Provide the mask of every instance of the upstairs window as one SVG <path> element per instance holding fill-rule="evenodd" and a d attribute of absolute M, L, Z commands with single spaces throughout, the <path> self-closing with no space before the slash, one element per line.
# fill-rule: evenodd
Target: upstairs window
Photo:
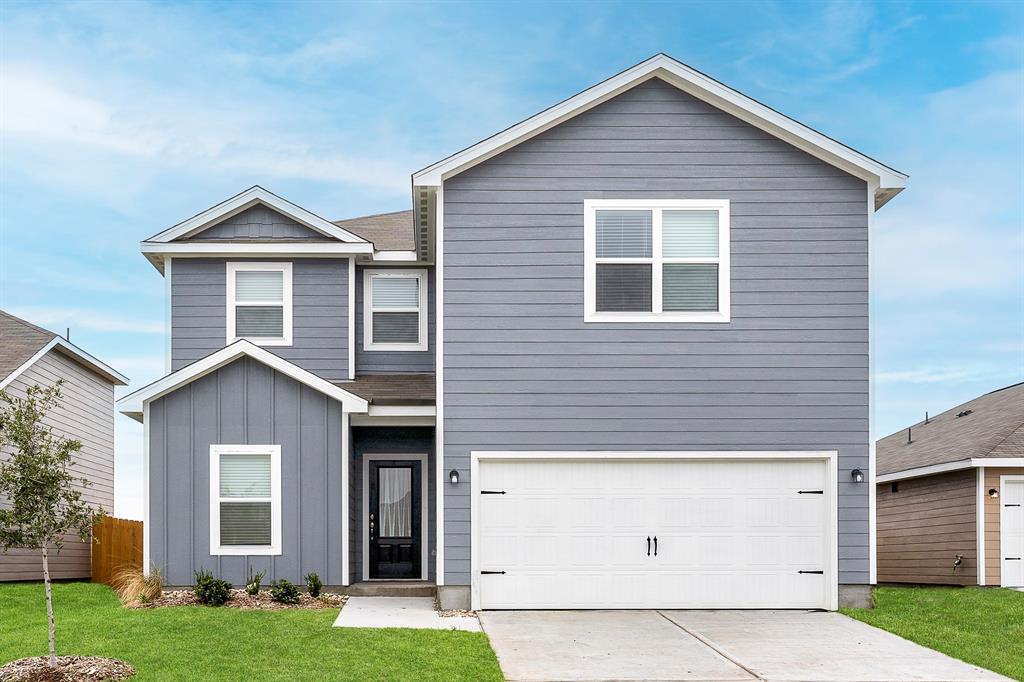
<path fill-rule="evenodd" d="M 281 466 L 279 445 L 210 445 L 210 452 L 210 533 L 211 555 L 276 555 L 281 553 Z"/>
<path fill-rule="evenodd" d="M 227 344 L 244 338 L 260 346 L 287 346 L 292 344 L 292 263 L 228 262 L 227 267 Z"/>
<path fill-rule="evenodd" d="M 584 206 L 585 270 L 585 322 L 729 322 L 729 201 L 722 200 L 586 200 Z"/>
<path fill-rule="evenodd" d="M 364 350 L 423 351 L 428 350 L 427 329 L 427 291 L 426 270 L 385 270 L 364 270 Z"/>

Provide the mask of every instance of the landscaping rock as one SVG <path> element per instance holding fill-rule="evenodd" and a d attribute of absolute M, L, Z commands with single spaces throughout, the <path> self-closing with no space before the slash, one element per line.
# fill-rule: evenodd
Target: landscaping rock
<path fill-rule="evenodd" d="M 223 606 L 227 608 L 236 608 L 250 610 L 277 610 L 295 608 L 315 609 L 322 608 L 341 608 L 347 599 L 345 595 L 330 593 L 323 593 L 315 598 L 306 593 L 300 593 L 298 604 L 286 604 L 273 601 L 269 591 L 260 591 L 258 595 L 253 596 L 240 589 L 232 589 L 228 600 Z M 130 608 L 153 608 L 177 606 L 199 606 L 199 601 L 191 590 L 164 591 L 160 598 L 131 605 Z"/>
<path fill-rule="evenodd" d="M 127 679 L 134 675 L 134 668 L 126 662 L 115 659 L 93 656 L 57 656 L 57 667 L 51 668 L 48 664 L 48 656 L 18 659 L 0 667 L 0 682 L 114 682 Z"/>

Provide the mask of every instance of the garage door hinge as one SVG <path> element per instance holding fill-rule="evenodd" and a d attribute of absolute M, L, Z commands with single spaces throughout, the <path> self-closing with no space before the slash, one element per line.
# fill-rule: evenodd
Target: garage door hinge
<path fill-rule="evenodd" d="M 818 494 L 823 495 L 825 491 L 821 490 L 800 490 L 799 489 L 798 494 Z"/>
<path fill-rule="evenodd" d="M 507 573 L 504 571 L 481 571 L 479 572 L 483 575 L 503 575 Z"/>
<path fill-rule="evenodd" d="M 485 490 L 481 490 L 479 494 L 486 495 L 502 495 L 506 494 L 506 491 Z"/>
<path fill-rule="evenodd" d="M 1019 507 L 1022 505 L 1018 504 L 1004 504 L 1004 507 Z"/>
<path fill-rule="evenodd" d="M 798 573 L 801 574 L 823 574 L 823 570 L 799 570 Z"/>

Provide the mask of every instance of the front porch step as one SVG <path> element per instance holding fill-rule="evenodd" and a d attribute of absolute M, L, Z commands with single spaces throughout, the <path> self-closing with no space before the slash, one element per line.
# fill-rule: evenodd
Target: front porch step
<path fill-rule="evenodd" d="M 424 581 L 367 581 L 354 583 L 345 590 L 346 595 L 355 596 L 402 597 L 435 597 L 437 590 L 435 583 Z"/>

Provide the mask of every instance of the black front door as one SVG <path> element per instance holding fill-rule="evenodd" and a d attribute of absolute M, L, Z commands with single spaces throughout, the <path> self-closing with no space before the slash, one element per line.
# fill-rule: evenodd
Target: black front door
<path fill-rule="evenodd" d="M 369 539 L 369 569 L 371 578 L 421 578 L 421 474 L 419 461 L 399 460 L 370 460 L 369 465 L 369 515 L 366 528 Z"/>

